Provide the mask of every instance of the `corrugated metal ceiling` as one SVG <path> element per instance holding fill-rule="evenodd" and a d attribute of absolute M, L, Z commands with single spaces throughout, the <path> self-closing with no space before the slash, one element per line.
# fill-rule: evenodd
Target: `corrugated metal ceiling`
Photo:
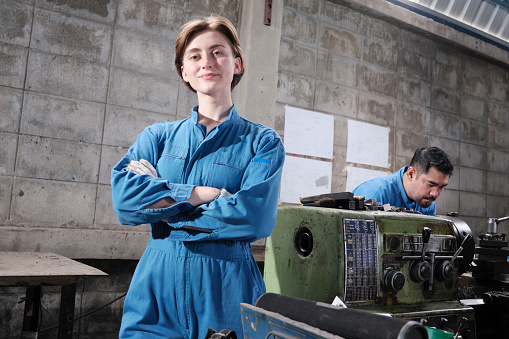
<path fill-rule="evenodd" d="M 490 40 L 501 47 L 500 44 L 505 46 L 504 49 L 509 48 L 509 0 L 402 0 L 390 2 L 403 2 L 409 4 L 420 11 L 428 14 L 429 16 L 437 18 L 442 22 L 447 23 L 448 20 L 453 26 Z"/>

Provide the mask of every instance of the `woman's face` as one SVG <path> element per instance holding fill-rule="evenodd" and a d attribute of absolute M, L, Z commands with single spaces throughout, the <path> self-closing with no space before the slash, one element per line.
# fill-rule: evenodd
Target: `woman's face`
<path fill-rule="evenodd" d="M 208 30 L 197 34 L 189 43 L 184 53 L 183 59 L 182 74 L 183 80 L 189 83 L 198 94 L 203 94 L 213 96 L 220 94 L 230 94 L 233 76 L 241 71 L 241 62 L 240 58 L 234 56 L 231 46 L 227 38 L 220 32 Z"/>

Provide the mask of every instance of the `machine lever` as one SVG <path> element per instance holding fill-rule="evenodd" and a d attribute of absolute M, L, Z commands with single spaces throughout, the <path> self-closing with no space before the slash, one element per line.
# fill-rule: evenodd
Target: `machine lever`
<path fill-rule="evenodd" d="M 451 263 L 455 263 L 454 262 L 457 258 L 459 254 L 463 251 L 463 246 L 473 237 L 469 234 L 467 234 L 464 238 L 461 244 L 458 249 L 451 258 Z"/>
<path fill-rule="evenodd" d="M 453 338 L 454 339 L 458 339 L 461 334 L 465 328 L 467 324 L 468 319 L 466 317 L 462 317 L 462 319 L 461 319 L 456 332 Z"/>
<path fill-rule="evenodd" d="M 424 227 L 422 233 L 422 239 L 423 245 L 421 259 L 423 261 L 425 260 L 426 252 L 426 245 L 429 241 L 431 233 L 431 229 L 427 227 Z"/>

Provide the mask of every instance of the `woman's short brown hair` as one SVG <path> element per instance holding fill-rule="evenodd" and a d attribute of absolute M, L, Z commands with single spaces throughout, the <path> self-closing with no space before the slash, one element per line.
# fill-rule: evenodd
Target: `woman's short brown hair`
<path fill-rule="evenodd" d="M 230 43 L 234 56 L 240 58 L 241 62 L 241 69 L 238 74 L 234 74 L 231 86 L 231 90 L 238 84 L 244 73 L 244 62 L 242 50 L 240 44 L 236 30 L 232 23 L 226 18 L 218 16 L 211 16 L 206 18 L 193 20 L 188 22 L 181 27 L 175 43 L 175 67 L 180 77 L 182 77 L 183 56 L 188 45 L 195 35 L 207 30 L 220 32 L 227 38 Z M 191 91 L 196 92 L 187 81 L 185 84 Z"/>

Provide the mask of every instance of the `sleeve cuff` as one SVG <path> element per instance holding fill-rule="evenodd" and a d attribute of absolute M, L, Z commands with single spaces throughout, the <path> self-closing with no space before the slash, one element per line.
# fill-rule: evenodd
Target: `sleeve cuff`
<path fill-rule="evenodd" d="M 196 185 L 181 184 L 177 184 L 167 183 L 167 186 L 170 191 L 170 197 L 176 201 L 178 203 L 188 199 L 191 197 L 191 193 L 195 186 Z"/>

